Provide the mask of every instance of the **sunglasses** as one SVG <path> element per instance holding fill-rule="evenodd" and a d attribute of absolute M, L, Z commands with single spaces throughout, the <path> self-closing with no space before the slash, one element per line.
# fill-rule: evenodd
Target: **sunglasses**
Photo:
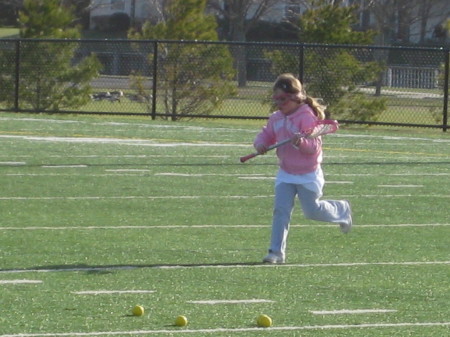
<path fill-rule="evenodd" d="M 276 105 L 281 106 L 285 105 L 286 104 L 291 100 L 292 100 L 292 94 L 286 93 L 281 94 L 272 96 L 272 100 Z"/>

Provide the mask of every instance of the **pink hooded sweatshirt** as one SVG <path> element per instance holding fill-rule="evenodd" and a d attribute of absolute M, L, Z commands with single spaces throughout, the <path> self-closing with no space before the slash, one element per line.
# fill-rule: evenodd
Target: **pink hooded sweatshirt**
<path fill-rule="evenodd" d="M 280 111 L 275 112 L 270 116 L 266 125 L 255 138 L 254 145 L 263 144 L 267 147 L 284 140 L 293 137 L 295 133 L 300 133 L 305 132 L 313 127 L 318 119 L 313 110 L 309 105 L 303 104 L 297 110 L 287 116 Z M 276 149 L 280 168 L 288 173 L 296 175 L 309 173 L 314 171 L 319 167 L 322 160 L 322 143 L 321 136 L 313 139 L 304 139 L 297 147 L 290 143 L 283 145 Z"/>

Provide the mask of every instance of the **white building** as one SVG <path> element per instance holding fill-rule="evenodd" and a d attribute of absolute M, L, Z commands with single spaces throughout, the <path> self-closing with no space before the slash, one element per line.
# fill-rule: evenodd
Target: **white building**
<path fill-rule="evenodd" d="M 92 0 L 90 7 L 90 28 L 95 29 L 102 28 L 106 23 L 109 17 L 117 13 L 124 13 L 128 15 L 132 23 L 142 23 L 157 17 L 158 6 L 159 0 Z"/>

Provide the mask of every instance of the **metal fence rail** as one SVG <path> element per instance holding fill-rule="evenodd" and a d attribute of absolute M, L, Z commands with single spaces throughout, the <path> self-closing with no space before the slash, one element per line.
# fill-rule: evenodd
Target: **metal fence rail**
<path fill-rule="evenodd" d="M 379 77 L 368 81 L 364 76 L 352 78 L 352 90 L 368 98 L 385 99 L 386 110 L 375 118 L 348 118 L 338 115 L 333 117 L 347 123 L 407 126 L 448 129 L 449 57 L 450 50 L 446 48 L 423 48 L 282 43 L 140 40 L 54 40 L 0 39 L 0 111 L 92 114 L 137 115 L 149 116 L 154 119 L 209 118 L 264 119 L 273 111 L 268 99 L 273 81 L 281 70 L 292 72 L 302 79 L 310 95 L 317 97 L 317 88 L 335 85 L 353 66 L 342 62 L 349 55 L 363 65 L 373 63 L 380 67 Z M 80 89 L 78 83 L 70 79 L 70 70 L 62 71 L 54 65 L 64 56 L 69 57 L 68 69 L 74 68 L 92 55 L 96 56 L 102 67 L 97 75 L 89 81 L 90 92 L 78 90 L 78 94 L 84 96 L 76 100 L 77 104 L 64 104 L 64 98 L 60 96 L 60 102 L 50 102 L 48 90 L 56 97 L 58 92 L 67 92 L 68 88 Z M 220 82 L 226 82 L 231 91 L 223 97 L 223 104 L 207 108 L 203 105 L 196 109 L 184 102 L 188 96 L 175 96 L 169 89 L 179 87 L 194 94 L 199 87 L 205 89 Z M 209 64 L 219 64 L 224 55 L 224 50 L 230 57 L 233 77 L 209 77 L 205 73 L 216 70 L 205 66 Z M 339 99 L 332 94 L 323 98 L 326 104 Z M 283 59 L 284 69 L 275 61 L 276 57 Z M 178 104 L 177 117 L 170 109 Z M 179 75 L 174 81 L 173 73 L 177 71 Z"/>

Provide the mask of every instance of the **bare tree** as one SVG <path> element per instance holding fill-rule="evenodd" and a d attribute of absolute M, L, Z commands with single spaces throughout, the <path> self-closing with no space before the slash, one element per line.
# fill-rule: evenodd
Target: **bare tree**
<path fill-rule="evenodd" d="M 405 42 L 410 42 L 413 34 L 417 34 L 419 43 L 425 42 L 427 32 L 433 31 L 434 27 L 430 27 L 430 22 L 439 21 L 439 18 L 446 18 L 450 13 L 450 8 L 447 1 L 443 0 L 367 0 L 362 2 L 365 8 L 372 13 L 376 29 L 380 31 L 380 35 L 377 42 L 380 44 L 387 44 L 394 41 Z M 414 31 L 415 26 L 419 28 Z"/>
<path fill-rule="evenodd" d="M 415 0 L 418 1 L 418 14 L 420 25 L 419 38 L 419 42 L 421 43 L 425 42 L 426 33 L 430 30 L 435 30 L 437 25 L 441 25 L 444 29 L 445 21 L 450 15 L 450 7 L 447 1 L 433 0 Z M 435 23 L 434 26 L 430 27 L 429 24 L 430 21 L 436 21 L 437 18 L 444 18 Z"/>
<path fill-rule="evenodd" d="M 430 26 L 430 22 L 438 20 L 439 17 L 447 17 L 450 12 L 447 1 L 440 0 L 362 0 L 363 10 L 369 11 L 374 19 L 375 30 L 379 32 L 376 41 L 377 44 L 382 45 L 390 44 L 396 42 L 409 43 L 414 35 L 412 34 L 418 34 L 418 43 L 425 43 L 427 32 L 431 31 L 435 28 Z M 387 62 L 387 51 L 379 49 L 374 54 L 378 62 L 382 64 Z M 377 96 L 381 93 L 382 74 L 381 72 L 376 88 Z"/>
<path fill-rule="evenodd" d="M 286 1 L 278 0 L 208 0 L 208 9 L 217 13 L 220 18 L 223 18 L 228 29 L 225 33 L 226 39 L 230 41 L 242 42 L 246 42 L 246 34 L 254 25 L 258 21 L 266 15 L 278 4 Z M 234 58 L 238 76 L 238 86 L 242 87 L 246 86 L 247 76 L 246 61 L 247 63 L 246 50 L 245 45 L 239 45 L 234 47 L 232 51 Z"/>
<path fill-rule="evenodd" d="M 275 5 L 286 1 L 278 0 L 208 0 L 208 8 L 213 10 L 228 23 L 228 31 L 226 34 L 226 39 L 230 41 L 245 41 L 245 36 L 251 27 L 272 9 Z"/>
<path fill-rule="evenodd" d="M 75 19 L 74 23 L 78 24 L 82 24 L 83 28 L 88 28 L 89 26 L 89 19 L 92 1 L 90 0 L 60 0 L 60 4 L 65 7 L 67 8 L 71 8 L 74 14 L 75 18 Z"/>

